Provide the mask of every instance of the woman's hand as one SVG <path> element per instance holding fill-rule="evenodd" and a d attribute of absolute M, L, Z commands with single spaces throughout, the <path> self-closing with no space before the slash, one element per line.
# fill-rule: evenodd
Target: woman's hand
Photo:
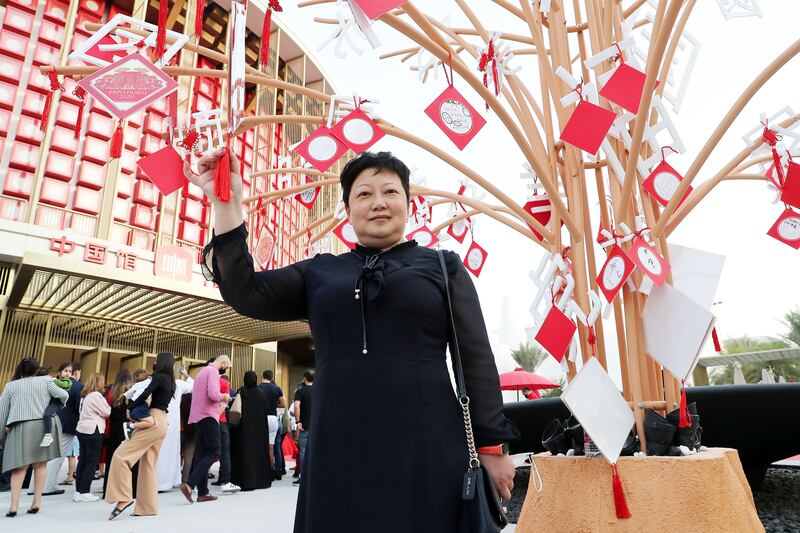
<path fill-rule="evenodd" d="M 515 468 L 512 459 L 507 455 L 490 455 L 478 454 L 479 462 L 484 465 L 490 473 L 496 489 L 500 498 L 507 501 L 511 499 L 511 492 L 514 486 L 513 482 L 515 474 Z"/>
<path fill-rule="evenodd" d="M 241 225 L 244 219 L 242 211 L 243 188 L 239 160 L 233 153 L 229 151 L 230 164 L 231 200 L 227 203 L 221 202 L 214 193 L 214 175 L 219 162 L 224 153 L 224 148 L 200 158 L 197 165 L 199 174 L 194 174 L 188 163 L 184 162 L 183 171 L 187 179 L 193 184 L 199 187 L 214 205 L 214 231 L 218 235 L 232 230 Z"/>

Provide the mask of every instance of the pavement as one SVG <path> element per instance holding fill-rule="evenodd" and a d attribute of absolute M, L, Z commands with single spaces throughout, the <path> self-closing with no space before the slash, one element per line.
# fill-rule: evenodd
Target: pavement
<path fill-rule="evenodd" d="M 76 503 L 72 501 L 74 486 L 59 486 L 65 489 L 65 494 L 44 497 L 41 509 L 37 515 L 29 515 L 24 512 L 30 507 L 33 496 L 27 496 L 27 490 L 22 491 L 18 515 L 11 519 L 5 517 L 10 501 L 10 492 L 0 493 L 0 533 L 42 533 L 74 531 L 82 533 L 152 533 L 188 531 L 222 531 L 229 530 L 246 531 L 250 527 L 255 531 L 268 531 L 272 533 L 291 533 L 293 528 L 298 487 L 293 485 L 291 474 L 275 482 L 267 489 L 231 494 L 222 494 L 218 487 L 210 487 L 212 493 L 220 498 L 213 502 L 189 504 L 178 489 L 159 494 L 159 515 L 152 517 L 131 517 L 132 507 L 113 521 L 107 521 L 113 506 L 102 501 Z M 94 481 L 91 489 L 95 495 L 102 491 L 102 480 Z M 509 525 L 503 533 L 513 533 L 515 525 Z M 66 460 L 60 478 L 66 477 Z M 216 474 L 218 466 L 214 465 L 211 472 Z M 383 528 L 377 523 L 375 531 L 379 531 Z M 288 463 L 287 470 L 295 465 Z"/>

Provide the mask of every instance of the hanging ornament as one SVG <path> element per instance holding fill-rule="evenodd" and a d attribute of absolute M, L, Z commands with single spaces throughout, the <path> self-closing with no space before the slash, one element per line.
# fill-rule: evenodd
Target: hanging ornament
<path fill-rule="evenodd" d="M 55 70 L 48 71 L 48 76 L 50 84 L 50 92 L 47 93 L 43 110 L 41 114 L 40 123 L 40 130 L 45 133 L 49 119 L 50 109 L 52 106 L 52 98 L 55 91 L 64 90 L 63 85 L 58 80 Z"/>
<path fill-rule="evenodd" d="M 344 219 L 332 232 L 350 249 L 354 249 L 358 243 L 358 238 L 356 235 L 351 223 L 348 219 Z"/>
<path fill-rule="evenodd" d="M 198 38 L 198 42 L 202 38 L 203 32 L 203 28 L 205 5 L 205 0 L 196 0 L 195 18 L 195 22 L 194 35 Z"/>
<path fill-rule="evenodd" d="M 345 117 L 338 122 L 331 130 L 334 135 L 358 155 L 367 150 L 374 144 L 384 137 L 385 133 L 361 108 L 361 104 L 365 102 L 359 98 L 354 98 L 355 109 Z"/>
<path fill-rule="evenodd" d="M 624 251 L 618 244 L 614 244 L 596 280 L 608 303 L 612 303 L 616 295 L 633 272 L 635 268 L 635 265 Z"/>
<path fill-rule="evenodd" d="M 122 122 L 123 121 L 119 120 L 113 134 L 111 139 L 111 143 L 109 153 L 110 158 L 113 159 L 121 157 L 123 142 L 123 131 Z"/>
<path fill-rule="evenodd" d="M 415 240 L 418 244 L 420 246 L 427 248 L 431 248 L 439 242 L 438 238 L 427 226 L 423 226 L 411 232 L 405 236 L 407 240 Z"/>
<path fill-rule="evenodd" d="M 795 249 L 800 249 L 800 214 L 787 207 L 769 231 L 768 235 L 790 246 Z"/>
<path fill-rule="evenodd" d="M 465 267 L 474 275 L 478 278 L 480 274 L 488 256 L 487 252 L 473 240 L 466 254 L 464 262 Z"/>
<path fill-rule="evenodd" d="M 662 256 L 638 234 L 632 241 L 631 247 L 628 252 L 628 256 L 635 265 L 639 268 L 659 287 L 663 285 L 670 271 L 670 265 Z"/>
<path fill-rule="evenodd" d="M 496 97 L 500 96 L 503 84 L 506 76 L 515 74 L 521 70 L 521 67 L 511 67 L 510 63 L 514 56 L 509 45 L 502 40 L 500 32 L 489 32 L 489 37 L 488 44 L 483 49 L 479 58 L 478 70 L 483 73 L 483 84 L 488 90 L 490 79 L 494 88 L 494 92 Z M 487 100 L 486 105 L 487 112 L 490 106 Z"/>
<path fill-rule="evenodd" d="M 800 165 L 795 163 L 790 159 L 784 181 L 781 190 L 780 201 L 796 208 L 800 209 Z"/>
<path fill-rule="evenodd" d="M 657 200 L 661 205 L 666 207 L 680 184 L 683 178 L 674 168 L 665 161 L 665 150 L 671 150 L 677 153 L 676 149 L 666 146 L 661 149 L 662 153 L 662 161 L 658 164 L 644 181 L 641 186 Z M 680 206 L 693 189 L 690 185 L 686 191 L 679 205 Z"/>
<path fill-rule="evenodd" d="M 268 3 L 263 22 L 262 29 L 262 35 L 260 61 L 263 68 L 264 68 L 268 65 L 271 31 L 271 23 L 272 11 L 282 12 L 283 9 L 278 0 L 268 0 Z"/>
<path fill-rule="evenodd" d="M 577 329 L 576 324 L 565 315 L 556 305 L 552 305 L 544 321 L 536 334 L 535 339 L 543 348 L 559 362 L 561 362 Z"/>
<path fill-rule="evenodd" d="M 448 82 L 448 86 L 424 111 L 461 151 L 473 139 L 486 123 L 484 119 L 454 87 L 451 66 L 449 77 L 446 68 L 445 73 Z"/>
<path fill-rule="evenodd" d="M 599 92 L 600 96 L 604 97 L 628 111 L 634 114 L 638 113 L 640 103 L 644 88 L 646 77 L 645 73 L 625 63 L 624 57 L 618 44 L 614 43 L 620 53 L 613 59 L 620 61 L 620 64 Z M 659 83 L 657 80 L 655 86 L 658 87 Z"/>
<path fill-rule="evenodd" d="M 578 84 L 575 89 L 581 99 L 560 135 L 560 139 L 593 155 L 597 153 L 599 148 L 609 131 L 617 116 L 614 112 L 602 108 L 583 99 L 582 90 L 583 84 Z"/>
<path fill-rule="evenodd" d="M 159 0 L 158 28 L 157 31 L 156 44 L 153 61 L 160 59 L 164 54 L 166 50 L 166 43 L 167 21 L 169 9 L 169 0 Z"/>
<path fill-rule="evenodd" d="M 327 171 L 349 148 L 326 126 L 324 125 L 318 128 L 308 137 L 299 144 L 295 149 L 303 158 L 321 172 Z"/>
<path fill-rule="evenodd" d="M 295 199 L 305 207 L 310 210 L 312 209 L 319 194 L 321 189 L 318 185 L 318 187 L 311 188 L 296 194 Z M 305 176 L 305 180 L 306 184 L 313 183 L 315 182 L 310 176 Z"/>
<path fill-rule="evenodd" d="M 74 130 L 74 137 L 76 140 L 79 139 L 82 126 L 84 109 L 85 105 L 85 98 L 86 92 L 81 86 L 76 86 L 72 93 L 78 100 L 78 111 L 75 125 Z"/>

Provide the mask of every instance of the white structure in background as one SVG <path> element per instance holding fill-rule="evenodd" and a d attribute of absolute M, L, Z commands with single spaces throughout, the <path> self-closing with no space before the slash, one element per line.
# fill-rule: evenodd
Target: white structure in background
<path fill-rule="evenodd" d="M 672 106 L 674 112 L 678 113 L 686 93 L 688 86 L 699 52 L 700 44 L 688 31 L 684 30 L 680 37 L 667 80 L 659 80 L 666 85 L 663 96 Z M 654 10 L 640 10 L 651 24 L 639 25 L 640 19 L 637 17 L 629 17 L 623 25 L 623 33 L 626 37 L 633 35 L 641 45 L 637 45 L 634 49 L 634 53 L 640 60 L 645 61 L 652 33 L 652 23 L 654 16 Z M 654 9 L 657 5 L 656 0 L 648 0 L 649 8 Z"/>
<path fill-rule="evenodd" d="M 753 17 L 755 16 L 762 17 L 763 14 L 756 0 L 717 0 L 721 12 L 726 20 L 730 20 L 732 18 Z"/>

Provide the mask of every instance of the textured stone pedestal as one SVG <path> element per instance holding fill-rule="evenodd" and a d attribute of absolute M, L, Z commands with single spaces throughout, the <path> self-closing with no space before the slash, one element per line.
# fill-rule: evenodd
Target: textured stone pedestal
<path fill-rule="evenodd" d="M 628 532 L 632 533 L 681 532 L 702 533 L 763 532 L 764 528 L 758 518 L 751 490 L 746 479 L 736 449 L 713 448 L 687 457 L 621 457 L 618 466 L 632 518 L 617 520 L 614 506 L 611 467 L 603 458 L 569 457 L 553 457 L 547 452 L 534 456 L 528 491 L 516 529 L 516 533 Z M 536 478 L 534 468 L 538 468 L 542 481 L 542 492 L 537 491 L 534 485 Z"/>

